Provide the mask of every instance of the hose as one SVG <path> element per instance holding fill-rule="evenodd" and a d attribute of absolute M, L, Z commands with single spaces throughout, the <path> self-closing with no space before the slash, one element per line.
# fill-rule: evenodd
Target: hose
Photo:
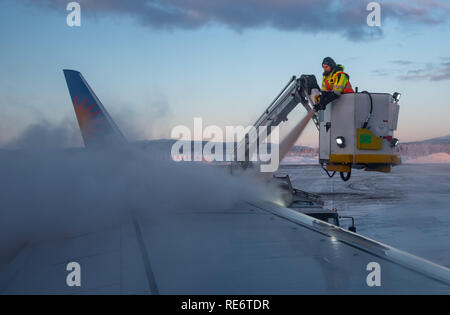
<path fill-rule="evenodd" d="M 344 172 L 340 172 L 340 176 L 343 181 L 348 181 L 350 179 L 351 175 L 351 167 L 349 172 L 347 172 L 347 174 L 348 175 L 344 176 Z"/>
<path fill-rule="evenodd" d="M 366 129 L 369 121 L 371 117 L 373 109 L 373 102 L 371 94 L 367 91 L 364 91 L 360 93 L 364 93 L 368 95 L 370 100 L 370 111 L 366 120 L 363 124 L 363 126 L 362 128 Z"/>
<path fill-rule="evenodd" d="M 325 171 L 329 178 L 331 178 L 335 175 L 336 171 L 334 171 L 330 176 L 330 174 L 327 169 L 323 166 L 323 162 L 321 165 L 321 166 L 324 171 Z"/>

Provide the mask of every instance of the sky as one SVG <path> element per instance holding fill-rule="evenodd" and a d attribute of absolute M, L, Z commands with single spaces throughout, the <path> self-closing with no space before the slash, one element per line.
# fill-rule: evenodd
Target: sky
<path fill-rule="evenodd" d="M 450 86 L 450 1 L 427 0 L 397 1 L 377 1 L 381 6 L 381 27 L 369 27 L 366 22 L 368 1 L 350 0 L 162 0 L 78 0 L 81 7 L 81 27 L 69 27 L 66 22 L 68 0 L 3 0 L 0 4 L 0 110 L 0 147 L 6 146 L 37 125 L 73 133 L 67 145 L 82 145 L 62 69 L 74 69 L 81 72 L 129 140 L 169 138 L 172 128 L 178 124 L 192 126 L 194 117 L 202 117 L 205 125 L 251 125 L 293 75 L 313 74 L 321 81 L 321 61 L 329 55 L 345 67 L 353 87 L 372 92 L 402 93 L 399 123 L 396 135 L 402 143 L 450 135 L 450 104 L 448 91 Z M 318 146 L 318 132 L 311 123 L 296 144 Z M 298 106 L 290 119 L 291 125 L 305 115 L 305 110 Z"/>

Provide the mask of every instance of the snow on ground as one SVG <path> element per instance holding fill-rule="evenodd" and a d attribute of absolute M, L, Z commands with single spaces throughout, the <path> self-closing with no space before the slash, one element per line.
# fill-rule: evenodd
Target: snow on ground
<path fill-rule="evenodd" d="M 437 164 L 450 163 L 450 155 L 444 152 L 439 152 L 441 153 L 436 153 L 424 156 L 419 157 L 414 159 L 410 158 L 410 159 L 402 157 L 402 160 L 407 163 L 424 164 Z"/>
<path fill-rule="evenodd" d="M 289 165 L 308 164 L 318 164 L 318 156 L 310 155 L 304 155 L 300 156 L 288 155 L 282 160 L 280 164 L 283 165 Z"/>
<path fill-rule="evenodd" d="M 432 154 L 415 158 L 410 158 L 406 156 L 402 156 L 402 163 L 421 164 L 441 164 L 450 163 L 450 154 L 442 152 Z M 281 164 L 283 165 L 314 164 L 318 164 L 318 156 L 310 155 L 288 155 L 282 160 Z"/>
<path fill-rule="evenodd" d="M 356 221 L 357 232 L 374 239 L 445 266 L 450 267 L 450 164 L 405 164 L 393 168 L 391 173 L 366 172 L 362 170 L 353 170 L 351 179 L 347 182 L 343 182 L 337 173 L 331 180 L 318 165 L 309 165 L 299 166 L 285 165 L 280 168 L 279 173 L 290 175 L 294 187 L 321 195 L 327 208 L 332 208 L 336 207 L 340 215 L 353 216 Z"/>

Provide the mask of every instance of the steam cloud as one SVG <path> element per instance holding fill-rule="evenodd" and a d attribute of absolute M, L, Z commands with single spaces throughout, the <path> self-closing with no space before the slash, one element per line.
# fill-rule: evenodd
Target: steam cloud
<path fill-rule="evenodd" d="M 121 224 L 130 217 L 130 213 L 135 211 L 149 219 L 156 218 L 164 212 L 171 211 L 225 210 L 231 208 L 236 201 L 275 198 L 277 194 L 273 188 L 263 184 L 251 175 L 236 177 L 230 175 L 228 169 L 201 164 L 186 163 L 182 164 L 169 161 L 170 146 L 163 142 L 157 142 L 146 147 L 128 147 L 93 150 L 78 148 L 64 150 L 56 148 L 61 141 L 57 134 L 62 130 L 55 128 L 43 129 L 40 125 L 40 134 L 46 134 L 48 146 L 44 149 L 35 147 L 22 150 L 0 150 L 0 264 L 6 261 L 25 244 L 40 242 L 46 240 L 78 235 Z M 18 139 L 21 144 L 26 143 L 32 138 L 25 136 Z"/>

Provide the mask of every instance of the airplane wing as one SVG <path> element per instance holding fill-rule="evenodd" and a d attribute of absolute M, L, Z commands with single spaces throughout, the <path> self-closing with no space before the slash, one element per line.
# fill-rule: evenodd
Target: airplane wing
<path fill-rule="evenodd" d="M 242 202 L 227 210 L 191 211 L 169 209 L 158 217 L 147 218 L 137 215 L 123 226 L 93 233 L 29 245 L 20 252 L 0 273 L 0 290 L 3 294 L 21 293 L 94 294 L 98 293 L 187 294 L 293 294 L 352 293 L 376 294 L 395 293 L 435 293 L 448 294 L 450 290 L 450 271 L 445 268 L 372 240 L 272 203 L 248 203 Z M 68 286 L 66 280 L 69 273 L 66 269 L 69 262 L 77 262 L 81 266 L 80 286 Z M 369 286 L 367 280 L 371 272 L 367 267 L 371 263 L 379 264 L 380 286 Z"/>

